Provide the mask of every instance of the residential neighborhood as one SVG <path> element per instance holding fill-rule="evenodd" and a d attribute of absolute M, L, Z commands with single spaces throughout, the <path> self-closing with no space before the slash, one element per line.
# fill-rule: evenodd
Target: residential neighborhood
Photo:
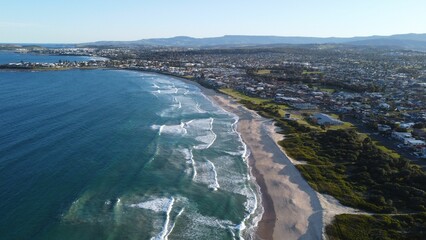
<path fill-rule="evenodd" d="M 216 89 L 232 89 L 249 96 L 270 100 L 288 107 L 289 114 L 293 111 L 309 113 L 313 120 L 324 126 L 339 125 L 346 121 L 365 127 L 371 133 L 377 133 L 391 141 L 395 141 L 396 150 L 404 149 L 409 158 L 425 158 L 426 106 L 426 53 L 406 50 L 332 45 L 317 45 L 279 47 L 215 49 L 207 49 L 167 47 L 140 48 L 136 47 L 106 48 L 87 47 L 81 48 L 47 49 L 32 50 L 36 54 L 81 55 L 104 57 L 108 61 L 66 62 L 45 64 L 41 63 L 11 63 L 1 68 L 85 68 L 96 67 L 125 69 L 163 73 L 196 81 L 205 86 Z M 333 118 L 325 113 L 335 113 L 340 119 Z"/>

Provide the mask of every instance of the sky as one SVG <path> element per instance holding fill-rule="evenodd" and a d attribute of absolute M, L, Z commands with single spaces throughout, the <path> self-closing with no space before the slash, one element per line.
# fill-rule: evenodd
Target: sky
<path fill-rule="evenodd" d="M 36 0 L 22 0 L 18 1 L 0 0 L 0 43 L 79 43 L 106 40 L 118 40 L 122 41 L 179 36 L 204 37 L 212 37 L 228 35 L 308 36 L 315 37 L 343 37 L 398 34 L 407 33 L 426 33 L 426 0 L 261 0 Z"/>

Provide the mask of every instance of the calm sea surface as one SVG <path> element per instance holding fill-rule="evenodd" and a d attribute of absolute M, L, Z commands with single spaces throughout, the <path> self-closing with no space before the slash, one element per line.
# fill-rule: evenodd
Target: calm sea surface
<path fill-rule="evenodd" d="M 34 62 L 47 63 L 55 63 L 59 61 L 59 60 L 64 61 L 86 61 L 91 59 L 91 57 L 81 56 L 53 56 L 45 55 L 27 54 L 23 54 L 17 53 L 10 51 L 0 51 L 0 64 L 15 63 L 23 61 L 24 62 L 31 62 L 36 63 Z"/>
<path fill-rule="evenodd" d="M 73 70 L 48 72 L 22 72 L 0 71 L 0 239 L 228 239 L 249 238 L 259 213 L 256 189 L 248 175 L 248 169 L 245 159 L 247 151 L 235 129 L 237 118 L 210 102 L 197 87 L 167 76 L 137 72 L 110 70 Z M 1 61 L 7 57 L 0 54 Z"/>

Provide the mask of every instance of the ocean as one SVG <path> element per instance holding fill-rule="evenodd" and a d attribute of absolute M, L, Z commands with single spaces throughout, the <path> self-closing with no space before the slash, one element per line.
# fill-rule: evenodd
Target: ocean
<path fill-rule="evenodd" d="M 20 53 L 16 53 L 12 51 L 0 51 L 0 64 L 15 63 L 21 62 L 21 61 L 25 62 L 29 62 L 36 63 L 36 62 L 43 63 L 56 63 L 61 60 L 62 61 L 87 61 L 93 59 L 97 59 L 92 57 L 84 56 L 76 56 L 54 55 L 40 55 L 27 53 L 27 54 Z"/>
<path fill-rule="evenodd" d="M 0 71 L 0 239 L 221 239 L 250 239 L 261 213 L 257 187 L 249 174 L 247 163 L 248 151 L 236 129 L 237 117 L 225 111 L 210 101 L 197 86 L 183 82 L 176 78 L 150 73 L 116 70 L 72 70 L 51 72 L 9 71 Z"/>

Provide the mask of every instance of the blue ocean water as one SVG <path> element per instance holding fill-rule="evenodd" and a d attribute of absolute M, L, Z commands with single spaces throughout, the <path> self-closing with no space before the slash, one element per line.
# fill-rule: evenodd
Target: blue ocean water
<path fill-rule="evenodd" d="M 45 63 L 57 63 L 59 60 L 64 61 L 87 61 L 91 59 L 91 57 L 83 56 L 64 56 L 48 55 L 26 54 L 17 53 L 10 51 L 0 51 L 0 64 L 15 63 L 22 62 L 20 61 L 27 62 L 31 62 L 36 63 L 34 62 Z"/>
<path fill-rule="evenodd" d="M 237 118 L 221 109 L 202 94 L 199 88 L 168 76 L 138 72 L 111 70 L 72 70 L 45 72 L 0 72 L 0 239 L 228 239 L 249 238 L 260 212 L 256 188 L 249 176 L 245 158 L 247 154 L 245 146 L 235 128 Z"/>

